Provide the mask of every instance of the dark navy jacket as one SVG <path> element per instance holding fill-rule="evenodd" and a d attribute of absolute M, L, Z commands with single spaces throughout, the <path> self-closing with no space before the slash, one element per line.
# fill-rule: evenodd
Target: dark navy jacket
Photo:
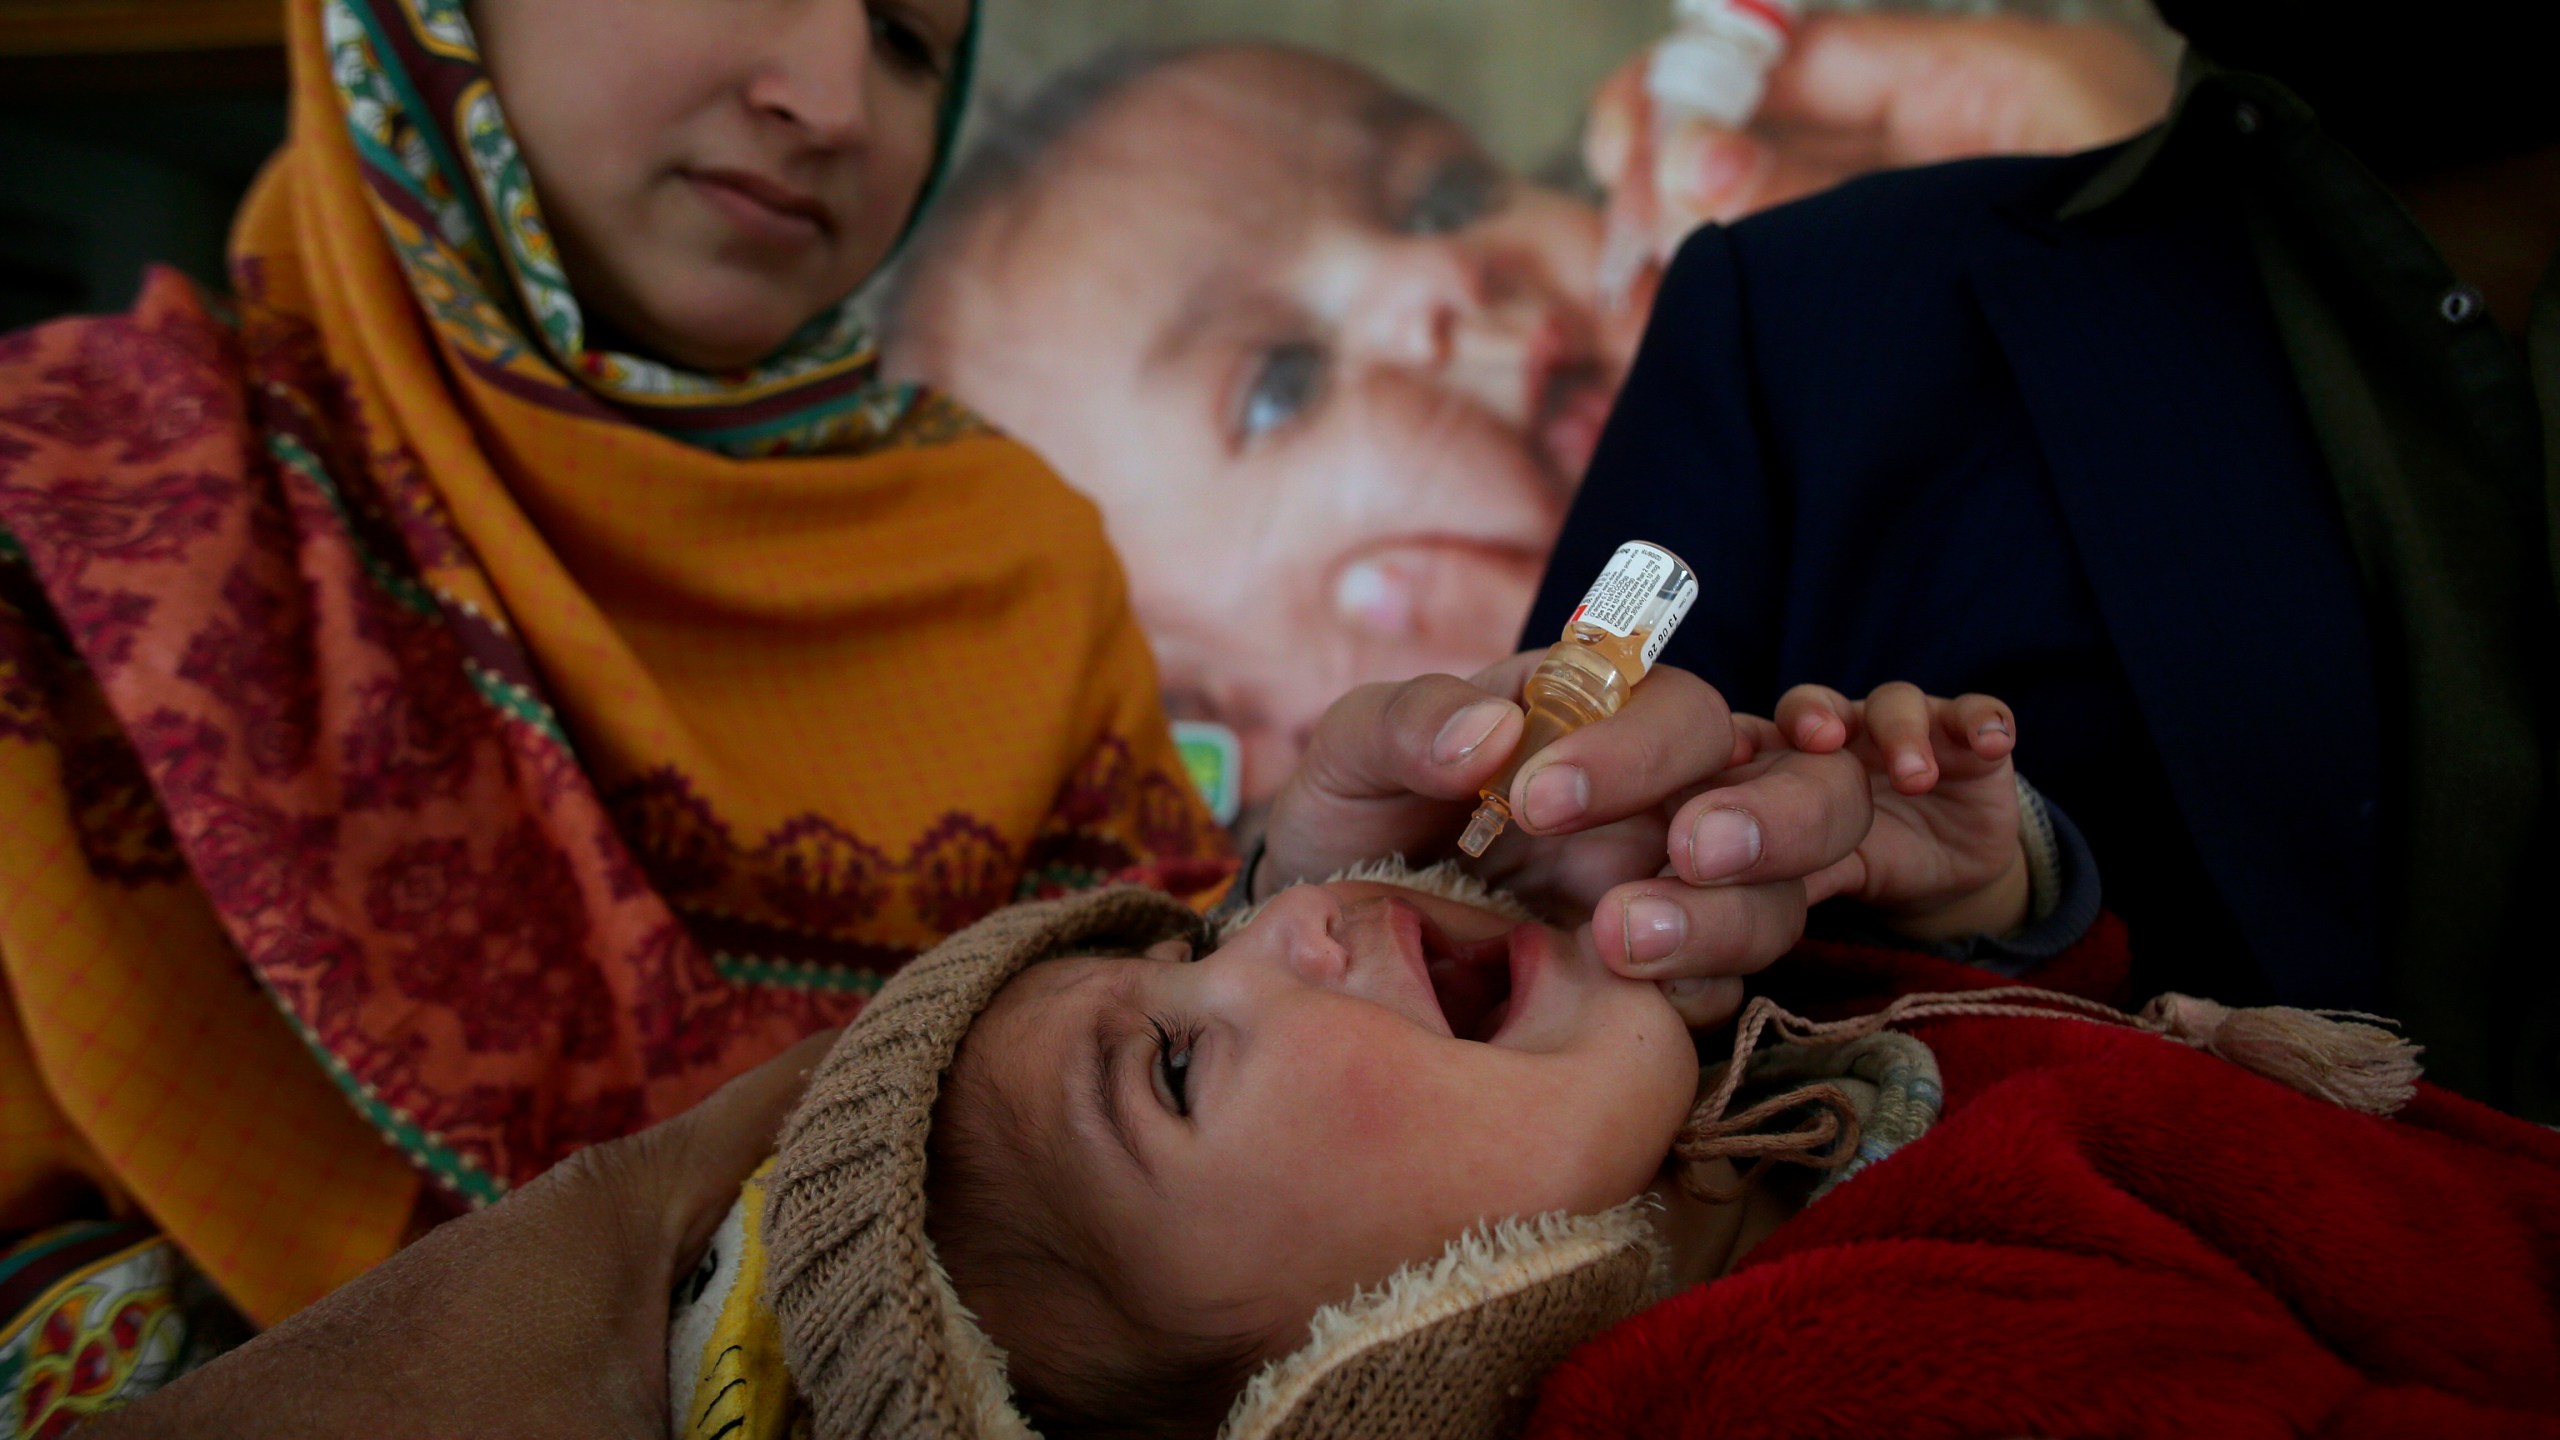
<path fill-rule="evenodd" d="M 2382 782 L 2373 660 L 2359 579 L 2334 496 L 2268 310 L 2236 207 L 2201 197 L 2101 223 L 2052 218 L 2109 155 L 1984 161 L 1879 176 L 1690 240 L 1667 276 L 1642 352 L 1566 528 L 1526 637 L 1547 644 L 1612 549 L 1632 537 L 1664 543 L 1697 568 L 1705 591 L 1665 658 L 1706 676 L 1738 707 L 1766 712 L 1787 685 L 1818 680 L 1856 695 L 1898 678 L 1940 694 L 1992 692 L 2020 712 L 2020 768 L 2087 833 L 2111 904 L 2133 924 L 2138 986 L 2359 1008 L 2380 999 L 2376 805 Z"/>

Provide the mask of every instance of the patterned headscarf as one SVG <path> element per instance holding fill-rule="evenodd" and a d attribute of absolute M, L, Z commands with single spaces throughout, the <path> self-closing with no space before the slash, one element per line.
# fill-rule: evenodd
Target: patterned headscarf
<path fill-rule="evenodd" d="M 741 372 L 705 374 L 594 344 L 582 306 L 572 291 L 524 157 L 509 128 L 462 0 L 327 0 L 322 13 L 330 66 L 368 185 L 416 296 L 474 366 L 534 386 L 576 385 L 623 418 L 703 448 L 741 457 L 864 450 L 895 429 L 918 397 L 915 387 L 881 381 L 862 291 L 809 320 L 772 355 Z M 934 165 L 899 245 L 948 170 L 973 75 L 979 19 L 973 4 L 942 99 Z"/>

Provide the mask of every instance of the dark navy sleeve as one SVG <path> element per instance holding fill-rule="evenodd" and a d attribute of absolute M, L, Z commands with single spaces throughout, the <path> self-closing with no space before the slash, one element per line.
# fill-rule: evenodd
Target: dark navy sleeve
<path fill-rule="evenodd" d="M 1737 706 L 1765 711 L 1774 703 L 1783 557 L 1779 501 L 1756 428 L 1736 255 L 1727 230 L 1709 227 L 1686 241 L 1665 278 L 1642 346 L 1557 547 L 1523 638 L 1524 649 L 1552 643 L 1585 590 L 1618 547 L 1630 540 L 1650 540 L 1680 555 L 1699 575 L 1702 595 L 1662 659 L 1703 676 Z"/>

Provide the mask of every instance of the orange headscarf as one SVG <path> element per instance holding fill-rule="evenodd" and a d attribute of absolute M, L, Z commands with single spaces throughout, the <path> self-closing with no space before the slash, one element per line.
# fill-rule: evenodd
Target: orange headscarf
<path fill-rule="evenodd" d="M 1230 866 L 1165 737 L 1151 666 L 1095 513 L 1025 451 L 937 397 L 884 388 L 859 348 L 738 379 L 653 375 L 642 360 L 579 351 L 383 170 L 382 155 L 416 141 L 346 86 L 348 44 L 412 47 L 403 95 L 448 139 L 495 115 L 450 0 L 310 0 L 292 7 L 293 131 L 235 232 L 236 308 L 159 275 L 132 313 L 0 339 L 0 1068 L 0 1231 L 55 1219 L 87 1189 L 147 1212 L 255 1318 L 271 1322 L 389 1253 L 413 1220 L 424 1178 L 463 1201 L 486 1201 L 584 1144 L 650 1124 L 814 1028 L 850 1017 L 888 969 L 1015 897 L 1136 875 L 1207 900 Z M 764 429 L 791 458 L 736 459 L 632 418 L 657 406 L 767 418 L 803 402 L 814 422 Z M 530 197 L 490 190 L 477 214 L 540 233 Z"/>

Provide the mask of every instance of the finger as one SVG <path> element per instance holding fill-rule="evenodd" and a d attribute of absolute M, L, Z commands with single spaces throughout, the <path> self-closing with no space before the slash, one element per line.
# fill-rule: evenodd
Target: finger
<path fill-rule="evenodd" d="M 1937 702 L 1943 746 L 1942 765 L 1952 773 L 1981 773 L 2009 758 L 2016 746 L 2016 720 L 2009 706 L 1992 696 L 1969 693 L 1954 700 Z M 1979 763 L 1979 767 L 1964 764 L 1968 758 Z"/>
<path fill-rule="evenodd" d="M 1817 906 L 1839 896 L 1864 896 L 1870 873 L 1864 853 L 1854 851 L 1835 863 L 1807 876 L 1803 882 L 1809 906 Z"/>
<path fill-rule="evenodd" d="M 1585 168 L 1601 189 L 1614 195 L 1631 187 L 1641 187 L 1650 177 L 1649 163 L 1639 170 L 1637 162 L 1650 160 L 1639 152 L 1650 130 L 1652 105 L 1644 84 L 1650 57 L 1649 51 L 1626 62 L 1603 81 L 1594 96 L 1582 143 Z"/>
<path fill-rule="evenodd" d="M 1677 877 L 1693 885 L 1757 884 L 1777 880 L 1795 880 L 1828 867 L 1855 850 L 1868 834 L 1874 811 L 1864 765 L 1847 751 L 1818 756 L 1791 751 L 1776 757 L 1762 773 L 1737 783 L 1712 789 L 1689 800 L 1674 817 L 1667 841 L 1668 858 Z"/>
<path fill-rule="evenodd" d="M 1563 737 L 1527 762 L 1514 781 L 1510 796 L 1520 824 L 1533 834 L 1575 833 L 1658 807 L 1672 795 L 1730 767 L 1737 745 L 1730 711 L 1720 695 L 1702 679 L 1676 667 L 1660 666 L 1637 688 L 1617 715 Z"/>
<path fill-rule="evenodd" d="M 1935 787 L 1940 773 L 1934 748 L 1937 726 L 1929 696 L 1913 684 L 1890 681 L 1870 694 L 1863 709 L 1863 727 L 1896 791 L 1908 795 L 1924 794 Z"/>
<path fill-rule="evenodd" d="M 1449 675 L 1431 675 L 1400 683 L 1363 686 L 1345 695 L 1322 717 L 1301 768 L 1309 789 L 1340 800 L 1397 799 L 1414 794 L 1445 800 L 1467 799 L 1501 767 L 1518 741 L 1524 722 L 1520 708 L 1505 696 L 1518 688 L 1491 691 Z M 1498 680 L 1501 666 L 1485 673 Z"/>
<path fill-rule="evenodd" d="M 1659 142 L 1652 162 L 1655 199 L 1665 217 L 1666 226 L 1684 234 L 1710 221 L 1733 219 L 1758 207 L 1753 199 L 1779 160 L 1778 152 L 1765 140 L 1698 120 L 1687 120 L 1670 129 Z"/>
<path fill-rule="evenodd" d="M 1746 982 L 1738 977 L 1704 977 L 1664 982 L 1662 990 L 1689 1029 L 1700 1031 L 1718 1029 L 1728 1023 L 1741 1008 L 1746 996 Z"/>
<path fill-rule="evenodd" d="M 1777 126 L 1865 134 L 1876 155 L 1869 167 L 1918 164 L 1988 153 L 2042 153 L 2092 148 L 2142 128 L 2165 110 L 2170 91 L 2165 72 L 2125 30 L 2108 24 L 2056 22 L 2020 16 L 1957 16 L 1910 14 L 1825 14 L 1804 21 L 1785 59 L 1773 69 L 1758 119 Z"/>
<path fill-rule="evenodd" d="M 1596 953 L 1613 971 L 1633 978 L 1661 980 L 1739 976 L 1757 972 L 1794 947 L 1802 936 L 1806 909 L 1805 888 L 1798 880 L 1700 890 L 1666 877 L 1623 885 L 1605 895 L 1592 914 L 1591 934 Z"/>
<path fill-rule="evenodd" d="M 1782 696 L 1776 710 L 1775 722 L 1794 748 L 1811 753 L 1828 753 L 1848 743 L 1855 731 L 1857 708 L 1840 692 L 1828 686 L 1805 684 L 1794 687 Z"/>
<path fill-rule="evenodd" d="M 1883 134 L 1901 94 L 1921 79 L 1940 54 L 1932 25 L 1911 26 L 1900 16 L 1818 14 L 1804 19 L 1785 56 L 1772 68 L 1756 119 L 1762 124 L 1820 131 Z"/>
<path fill-rule="evenodd" d="M 1792 747 L 1779 722 L 1753 715 L 1736 713 L 1731 717 L 1735 735 L 1735 748 L 1725 768 L 1729 770 L 1749 763 L 1758 757 Z"/>

